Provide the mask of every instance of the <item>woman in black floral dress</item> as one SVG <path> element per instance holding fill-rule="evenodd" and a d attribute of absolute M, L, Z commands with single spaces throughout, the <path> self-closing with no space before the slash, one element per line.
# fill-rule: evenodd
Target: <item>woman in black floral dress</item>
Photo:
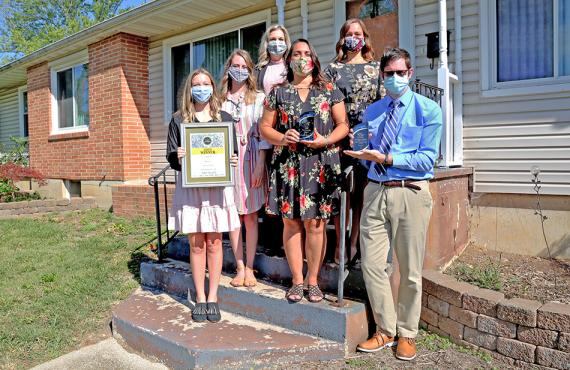
<path fill-rule="evenodd" d="M 282 216 L 284 223 L 283 240 L 287 258 L 292 274 L 293 285 L 286 295 L 287 299 L 296 302 L 303 298 L 303 276 L 302 229 L 306 232 L 305 251 L 308 267 L 307 281 L 309 290 L 309 302 L 320 302 L 324 296 L 318 286 L 317 279 L 324 255 L 326 241 L 324 231 L 328 218 L 338 213 L 339 179 L 341 172 L 338 143 L 349 133 L 343 101 L 344 97 L 335 85 L 323 79 L 319 62 L 316 53 L 307 40 L 299 39 L 293 43 L 286 59 L 288 69 L 287 82 L 271 91 L 266 100 L 265 110 L 260 127 L 261 134 L 265 140 L 275 146 L 270 171 L 270 184 L 265 213 Z M 309 140 L 302 140 L 299 131 L 299 119 L 308 115 L 314 115 L 314 133 Z"/>
<path fill-rule="evenodd" d="M 336 45 L 336 59 L 324 71 L 326 77 L 337 85 L 345 97 L 345 103 L 349 124 L 351 129 L 362 121 L 362 115 L 365 109 L 372 103 L 382 98 L 385 94 L 380 73 L 380 62 L 374 60 L 374 52 L 366 26 L 360 19 L 348 19 L 341 28 L 339 40 Z M 359 234 L 360 213 L 362 208 L 362 197 L 367 177 L 367 169 L 356 159 L 341 154 L 341 166 L 343 171 L 352 164 L 354 171 L 354 191 L 347 199 L 348 206 L 353 208 L 353 218 L 350 245 L 350 256 L 354 257 Z M 337 232 L 337 246 L 335 254 L 335 261 L 339 263 L 339 244 L 340 226 L 339 217 L 335 217 L 335 224 Z M 347 137 L 341 144 L 343 150 L 350 149 Z"/>

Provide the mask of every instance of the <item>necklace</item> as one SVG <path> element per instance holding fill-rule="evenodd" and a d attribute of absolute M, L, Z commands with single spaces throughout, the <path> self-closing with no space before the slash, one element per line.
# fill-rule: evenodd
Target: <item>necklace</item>
<path fill-rule="evenodd" d="M 241 133 L 240 144 L 243 146 L 247 145 L 247 133 L 245 129 L 241 115 L 242 111 L 242 105 L 244 101 L 244 94 L 239 92 L 237 102 L 234 100 L 237 94 L 228 94 L 228 101 L 232 104 L 234 108 L 232 111 L 232 117 L 234 122 L 236 126 L 240 125 L 239 126 Z"/>

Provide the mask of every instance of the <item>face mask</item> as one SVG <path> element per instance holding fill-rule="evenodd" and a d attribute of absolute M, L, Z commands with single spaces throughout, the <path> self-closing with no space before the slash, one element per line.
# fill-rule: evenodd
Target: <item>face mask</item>
<path fill-rule="evenodd" d="M 357 52 L 361 50 L 365 44 L 364 38 L 349 36 L 344 38 L 344 48 L 349 51 L 353 52 Z"/>
<path fill-rule="evenodd" d="M 272 40 L 268 42 L 267 49 L 270 54 L 276 56 L 280 56 L 284 54 L 287 48 L 285 41 L 279 40 Z"/>
<path fill-rule="evenodd" d="M 213 93 L 213 89 L 211 85 L 200 85 L 196 86 L 193 86 L 191 90 L 193 99 L 200 103 L 204 103 L 208 101 Z"/>
<path fill-rule="evenodd" d="M 293 73 L 302 76 L 306 76 L 310 74 L 313 70 L 314 66 L 312 60 L 309 58 L 301 58 L 297 60 L 291 60 L 290 65 L 291 70 L 292 69 Z"/>
<path fill-rule="evenodd" d="M 246 69 L 239 68 L 235 67 L 231 67 L 228 69 L 228 73 L 231 78 L 238 83 L 240 83 L 244 81 L 248 78 L 250 72 Z"/>
<path fill-rule="evenodd" d="M 384 86 L 388 92 L 389 92 L 393 95 L 399 96 L 405 91 L 408 86 L 409 82 L 409 78 L 406 76 L 400 76 L 397 74 L 392 75 L 394 76 L 388 77 L 384 80 Z"/>

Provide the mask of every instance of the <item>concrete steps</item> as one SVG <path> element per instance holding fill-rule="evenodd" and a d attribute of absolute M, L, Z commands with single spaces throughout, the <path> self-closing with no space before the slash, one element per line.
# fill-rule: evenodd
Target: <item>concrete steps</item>
<path fill-rule="evenodd" d="M 173 369 L 204 368 L 227 368 L 238 369 L 263 368 L 275 364 L 296 363 L 308 360 L 316 361 L 341 358 L 345 355 L 342 343 L 303 334 L 258 321 L 254 321 L 228 312 L 222 312 L 222 321 L 218 323 L 194 323 L 191 318 L 191 309 L 179 299 L 163 293 L 139 289 L 114 309 L 113 316 L 113 331 L 115 337 L 137 351 L 157 359 Z"/>
<path fill-rule="evenodd" d="M 289 303 L 285 298 L 285 288 L 259 280 L 258 285 L 252 288 L 236 288 L 229 285 L 231 277 L 222 275 L 218 292 L 218 298 L 221 309 L 244 317 L 278 326 L 283 328 L 337 342 L 342 344 L 344 355 L 353 352 L 357 344 L 367 338 L 369 329 L 366 309 L 364 303 L 346 300 L 343 308 L 335 306 L 336 297 L 328 294 L 321 303 L 312 303 L 304 299 L 298 303 Z M 193 298 L 195 293 L 189 265 L 185 262 L 170 260 L 164 263 L 145 262 L 141 263 L 141 283 L 145 288 L 163 291 L 171 295 L 186 298 Z"/>
<path fill-rule="evenodd" d="M 264 278 L 270 281 L 282 284 L 289 286 L 291 279 L 291 274 L 286 258 L 281 256 L 271 256 L 261 252 L 257 252 L 254 262 L 254 267 L 257 272 L 256 276 Z M 345 294 L 350 294 L 350 297 L 365 300 L 367 296 L 361 270 L 356 268 L 351 270 L 345 282 Z M 332 293 L 337 292 L 338 276 L 338 265 L 331 263 L 323 263 L 319 277 L 319 285 L 322 290 Z M 183 236 L 178 236 L 169 243 L 167 249 L 167 256 L 172 259 L 187 262 L 189 261 L 189 245 L 187 237 Z M 224 262 L 223 271 L 231 274 L 235 272 L 236 264 L 234 256 L 228 241 L 224 239 L 223 243 L 224 249 Z M 260 246 L 258 250 L 264 248 Z"/>

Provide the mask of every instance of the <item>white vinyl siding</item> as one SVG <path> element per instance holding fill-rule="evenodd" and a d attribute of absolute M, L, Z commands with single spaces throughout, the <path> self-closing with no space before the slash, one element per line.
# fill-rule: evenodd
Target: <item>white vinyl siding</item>
<path fill-rule="evenodd" d="M 164 78 L 170 78 L 164 75 L 163 60 L 163 38 L 154 38 L 149 45 L 149 108 L 151 152 L 151 173 L 156 174 L 167 165 L 166 156 L 166 143 L 168 123 L 164 115 Z M 337 36 L 334 30 L 334 0 L 327 0 L 313 1 L 308 0 L 308 38 L 314 45 L 322 65 L 324 69 L 334 56 L 334 48 Z M 292 40 L 302 37 L 301 0 L 286 1 L 285 12 L 285 24 Z M 277 9 L 274 5 L 271 9 L 271 24 L 277 23 Z M 170 37 L 175 35 L 167 35 Z"/>
<path fill-rule="evenodd" d="M 12 136 L 20 137 L 19 103 L 18 92 L 18 88 L 16 88 L 0 93 L 0 142 L 3 146 L 8 147 L 12 145 L 10 138 Z"/>
<path fill-rule="evenodd" d="M 505 96 L 489 98 L 482 96 L 480 60 L 488 55 L 487 51 L 480 52 L 480 32 L 487 32 L 479 28 L 480 16 L 479 2 L 475 0 L 462 0 L 463 90 L 464 156 L 464 166 L 475 168 L 474 191 L 486 193 L 533 193 L 530 170 L 534 164 L 541 168 L 542 194 L 570 195 L 570 103 L 570 92 L 546 93 L 537 93 L 532 95 Z M 430 84 L 436 84 L 437 70 L 429 70 L 429 60 L 425 57 L 426 40 L 425 33 L 437 31 L 439 26 L 438 17 L 438 3 L 434 0 L 417 0 L 415 10 L 415 29 L 417 77 Z M 454 55 L 454 45 L 453 1 L 448 0 L 448 28 L 452 31 L 450 43 L 451 54 L 449 58 L 450 68 L 453 73 Z"/>

